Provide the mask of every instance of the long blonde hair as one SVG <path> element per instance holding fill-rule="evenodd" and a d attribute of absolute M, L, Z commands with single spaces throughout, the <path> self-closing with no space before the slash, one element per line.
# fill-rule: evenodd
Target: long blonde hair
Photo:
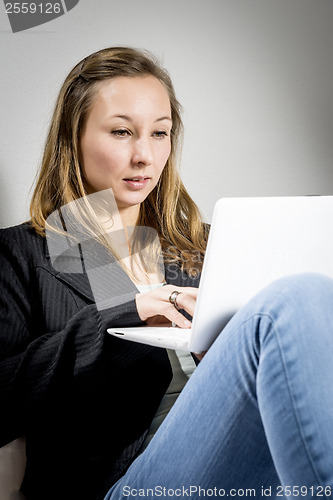
<path fill-rule="evenodd" d="M 80 139 L 86 117 L 95 96 L 98 82 L 120 76 L 134 77 L 149 74 L 157 78 L 165 87 L 169 95 L 172 115 L 171 152 L 157 185 L 141 205 L 137 226 L 151 226 L 158 232 L 162 245 L 164 261 L 168 263 L 174 262 L 192 275 L 201 270 L 207 239 L 207 230 L 197 207 L 187 192 L 180 178 L 177 162 L 180 155 L 183 127 L 180 111 L 181 107 L 176 98 L 172 82 L 168 74 L 150 53 L 129 47 L 112 47 L 95 52 L 78 63 L 65 79 L 57 99 L 47 138 L 40 170 L 36 183 L 30 206 L 31 224 L 38 233 L 44 235 L 46 219 L 50 214 L 64 205 L 86 195 L 85 184 L 80 162 Z"/>

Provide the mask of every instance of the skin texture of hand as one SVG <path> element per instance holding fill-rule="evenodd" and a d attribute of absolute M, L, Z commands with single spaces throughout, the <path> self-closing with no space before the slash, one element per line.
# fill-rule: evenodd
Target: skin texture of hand
<path fill-rule="evenodd" d="M 176 291 L 180 292 L 177 298 L 177 304 L 179 309 L 183 309 L 191 316 L 193 316 L 198 292 L 198 288 L 186 287 L 177 287 L 173 285 L 166 285 L 164 286 L 143 294 L 136 294 L 136 304 L 139 317 L 148 324 L 158 324 L 172 322 L 181 328 L 190 328 L 192 323 L 188 320 L 170 303 L 169 298 L 172 292 Z"/>
<path fill-rule="evenodd" d="M 178 287 L 171 285 L 164 286 L 146 293 L 136 295 L 136 304 L 138 313 L 141 319 L 149 325 L 162 325 L 169 326 L 173 323 L 182 328 L 191 328 L 191 323 L 170 303 L 169 298 L 172 292 L 176 291 L 180 292 L 177 298 L 177 304 L 179 308 L 184 310 L 193 317 L 198 292 L 198 288 L 188 287 Z M 206 352 L 193 354 L 201 361 Z"/>

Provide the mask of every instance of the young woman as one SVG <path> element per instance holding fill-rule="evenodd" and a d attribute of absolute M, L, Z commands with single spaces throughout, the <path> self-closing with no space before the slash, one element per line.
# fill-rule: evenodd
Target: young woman
<path fill-rule="evenodd" d="M 106 334 L 107 328 L 168 320 L 186 329 L 193 313 L 208 231 L 180 179 L 176 163 L 182 128 L 179 108 L 169 76 L 150 55 L 135 49 L 116 47 L 94 53 L 75 66 L 66 79 L 58 97 L 31 206 L 31 222 L 1 231 L 1 364 L 1 445 L 25 434 L 27 442 L 27 467 L 22 489 L 28 500 L 51 499 L 93 500 L 164 496 L 244 496 L 247 489 L 259 497 L 288 495 L 289 488 L 306 498 L 331 494 L 333 483 L 333 399 L 332 368 L 333 282 L 315 274 L 283 279 L 261 293 L 233 318 L 200 363 L 170 411 L 174 398 L 171 382 L 181 390 L 187 379 L 176 356 L 162 349 L 122 341 Z M 98 310 L 84 265 L 81 272 L 66 272 L 53 266 L 45 234 L 48 217 L 70 203 L 111 188 L 123 227 L 151 227 L 158 233 L 165 265 L 164 274 L 147 293 L 134 278 L 129 281 L 134 298 Z M 146 435 L 161 411 L 169 414 L 149 444 Z M 119 279 L 128 280 L 125 267 Z"/>

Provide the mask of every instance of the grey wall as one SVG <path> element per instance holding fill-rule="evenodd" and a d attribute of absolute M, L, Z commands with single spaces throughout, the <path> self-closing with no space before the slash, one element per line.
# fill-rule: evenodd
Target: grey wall
<path fill-rule="evenodd" d="M 319 194 L 333 194 L 333 98 L 332 94 L 333 0 L 167 0 L 160 2 L 153 0 L 80 0 L 79 4 L 65 15 L 51 22 L 27 31 L 12 34 L 2 1 L 0 5 L 1 126 L 0 131 L 0 227 L 16 224 L 28 218 L 30 190 L 38 165 L 53 105 L 60 86 L 67 73 L 78 60 L 92 52 L 106 46 L 123 44 L 149 49 L 158 55 L 171 74 L 178 96 L 184 107 L 185 137 L 182 170 L 184 182 L 208 221 L 211 217 L 214 204 L 220 196 L 245 196 Z"/>

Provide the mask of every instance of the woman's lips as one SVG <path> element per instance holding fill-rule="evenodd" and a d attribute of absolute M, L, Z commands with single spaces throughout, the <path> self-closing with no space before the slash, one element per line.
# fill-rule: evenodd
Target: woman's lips
<path fill-rule="evenodd" d="M 123 179 L 123 180 L 129 188 L 133 189 L 134 190 L 139 190 L 145 187 L 148 183 L 150 179 L 149 177 L 135 177 L 131 178 L 127 178 Z"/>

